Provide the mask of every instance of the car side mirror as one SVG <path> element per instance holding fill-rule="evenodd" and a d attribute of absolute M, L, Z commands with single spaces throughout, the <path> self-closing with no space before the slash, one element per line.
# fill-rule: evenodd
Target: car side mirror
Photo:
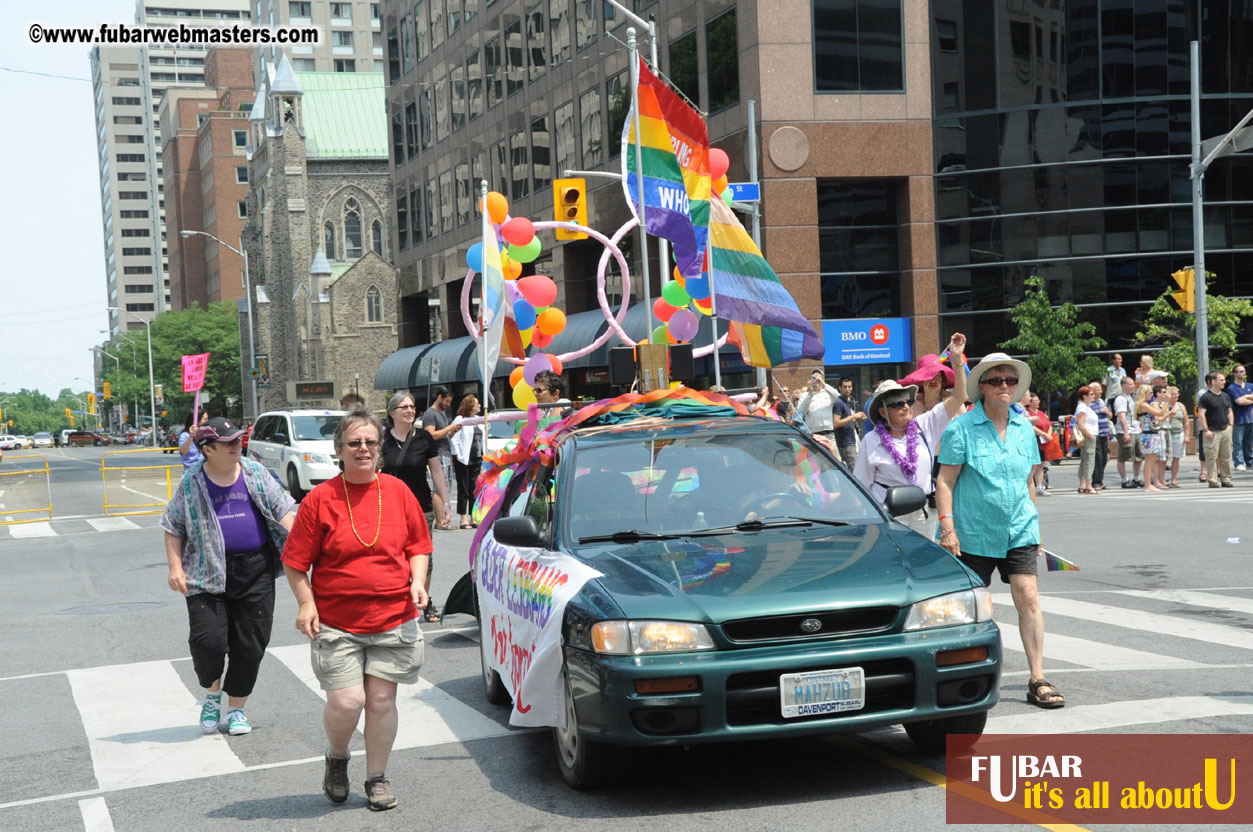
<path fill-rule="evenodd" d="M 535 548 L 543 545 L 539 528 L 534 518 L 528 515 L 502 518 L 495 521 L 492 528 L 492 534 L 496 541 L 503 545 L 521 548 Z"/>
<path fill-rule="evenodd" d="M 915 485 L 907 485 L 903 486 L 897 486 L 887 489 L 883 504 L 894 518 L 917 511 L 926 505 L 926 495 L 920 487 Z"/>

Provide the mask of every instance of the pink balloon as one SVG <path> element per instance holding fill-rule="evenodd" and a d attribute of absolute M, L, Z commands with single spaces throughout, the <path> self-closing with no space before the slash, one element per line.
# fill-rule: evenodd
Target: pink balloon
<path fill-rule="evenodd" d="M 664 322 L 668 322 L 673 314 L 677 311 L 677 307 L 672 306 L 663 299 L 659 297 L 653 301 L 653 313 L 656 318 Z"/>
<path fill-rule="evenodd" d="M 531 275 L 517 280 L 518 288 L 524 298 L 538 309 L 552 305 L 556 298 L 558 291 L 555 282 L 549 277 L 542 275 Z"/>
<path fill-rule="evenodd" d="M 552 365 L 546 353 L 537 353 L 529 358 L 524 366 L 523 377 L 528 385 L 534 386 L 536 374 L 542 371 L 550 370 Z"/>
<path fill-rule="evenodd" d="M 711 180 L 716 180 L 725 175 L 729 167 L 729 158 L 725 151 L 718 148 L 711 148 L 709 152 L 709 163 Z"/>
<path fill-rule="evenodd" d="M 501 228 L 502 236 L 509 244 L 521 247 L 529 244 L 534 237 L 534 226 L 529 219 L 522 217 L 516 217 L 507 221 Z"/>
<path fill-rule="evenodd" d="M 689 341 L 697 334 L 699 323 L 698 317 L 686 308 L 677 310 L 671 317 L 668 323 L 670 334 L 680 341 Z"/>

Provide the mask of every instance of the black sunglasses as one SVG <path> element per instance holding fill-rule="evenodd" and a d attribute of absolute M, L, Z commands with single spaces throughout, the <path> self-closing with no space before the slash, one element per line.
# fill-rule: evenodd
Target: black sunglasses
<path fill-rule="evenodd" d="M 373 450 L 377 448 L 380 443 L 376 440 L 366 440 L 356 439 L 343 443 L 348 447 L 355 449 L 360 449 L 363 445 L 368 449 Z"/>
<path fill-rule="evenodd" d="M 884 403 L 882 406 L 890 409 L 899 410 L 913 406 L 915 402 L 915 398 L 908 398 L 888 403 Z"/>
<path fill-rule="evenodd" d="M 982 379 L 980 383 L 990 386 L 997 387 L 1007 386 L 1014 387 L 1019 384 L 1020 379 L 1016 377 L 991 377 Z"/>

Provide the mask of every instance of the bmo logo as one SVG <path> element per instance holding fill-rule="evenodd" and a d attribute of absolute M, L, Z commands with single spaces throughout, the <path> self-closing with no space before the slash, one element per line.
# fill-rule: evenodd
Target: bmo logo
<path fill-rule="evenodd" d="M 881 346 L 889 341 L 890 333 L 888 327 L 882 323 L 876 323 L 870 330 L 869 337 L 871 342 L 877 345 Z"/>

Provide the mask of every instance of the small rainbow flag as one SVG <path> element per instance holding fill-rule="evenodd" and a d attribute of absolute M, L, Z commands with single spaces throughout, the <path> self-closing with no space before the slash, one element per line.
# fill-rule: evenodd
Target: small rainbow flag
<path fill-rule="evenodd" d="M 1073 562 L 1062 557 L 1049 550 L 1044 549 L 1043 552 L 1048 572 L 1061 571 L 1080 571 L 1079 566 Z"/>

